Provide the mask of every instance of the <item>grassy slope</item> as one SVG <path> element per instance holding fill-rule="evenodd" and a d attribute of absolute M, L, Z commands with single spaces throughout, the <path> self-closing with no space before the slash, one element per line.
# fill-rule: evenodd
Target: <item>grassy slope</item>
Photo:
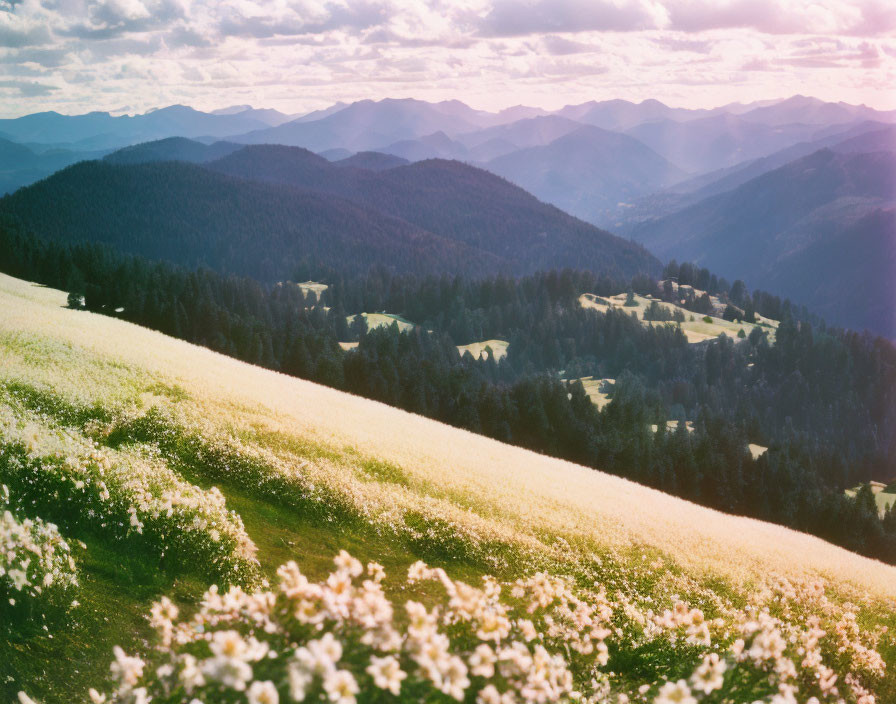
<path fill-rule="evenodd" d="M 867 619 L 892 619 L 896 570 L 784 528 L 718 513 L 602 473 L 512 447 L 379 404 L 252 366 L 117 320 L 64 309 L 65 294 L 0 275 L 0 385 L 15 381 L 82 407 L 98 405 L 140 416 L 153 406 L 167 423 L 154 438 L 186 478 L 203 486 L 217 485 L 242 517 L 268 575 L 282 561 L 294 557 L 311 576 L 321 575 L 340 546 L 395 571 L 421 557 L 472 581 L 485 570 L 503 577 L 545 566 L 575 575 L 581 563 L 598 557 L 602 579 L 642 580 L 647 590 L 668 581 L 666 593 L 683 593 L 699 584 L 735 599 L 772 574 L 796 579 L 821 575 L 839 594 L 865 605 Z M 25 684 L 45 702 L 64 701 L 103 675 L 113 643 L 139 648 L 148 601 L 160 594 L 172 592 L 185 602 L 196 600 L 204 580 L 186 567 L 161 573 L 85 534 L 82 606 L 74 626 L 54 635 L 11 645 L 0 666 L 0 693 L 12 693 Z M 172 435 L 224 443 L 247 456 L 260 457 L 282 481 L 265 494 L 252 479 L 191 455 L 182 444 L 163 445 Z M 291 500 L 290 481 L 304 487 L 305 496 Z"/>
<path fill-rule="evenodd" d="M 487 349 L 490 348 L 493 356 L 496 361 L 501 359 L 507 355 L 508 342 L 503 340 L 492 339 L 465 345 L 461 345 L 457 347 L 458 351 L 462 355 L 469 351 L 474 358 L 485 358 L 487 353 Z"/>
<path fill-rule="evenodd" d="M 414 328 L 414 324 L 397 315 L 386 313 L 360 313 L 366 320 L 368 329 L 373 329 L 394 324 L 397 324 L 399 330 L 403 332 Z M 351 315 L 346 318 L 347 322 L 351 325 L 356 315 Z"/>
<path fill-rule="evenodd" d="M 774 341 L 776 322 L 759 316 L 760 320 L 768 324 L 765 326 L 743 322 L 728 321 L 716 316 L 704 316 L 667 302 L 657 301 L 660 306 L 671 312 L 679 311 L 685 316 L 685 323 L 643 321 L 643 316 L 646 309 L 654 300 L 636 294 L 633 299 L 638 303 L 637 307 L 625 307 L 626 294 L 622 293 L 606 299 L 612 307 L 619 308 L 627 313 L 634 312 L 644 325 L 662 324 L 680 325 L 689 342 L 701 342 L 725 334 L 729 337 L 736 337 L 740 329 L 747 335 L 756 327 L 769 334 L 770 341 Z M 610 307 L 597 300 L 593 294 L 583 294 L 579 299 L 580 305 L 603 312 L 607 311 Z M 705 322 L 704 317 L 710 317 L 712 322 Z"/>

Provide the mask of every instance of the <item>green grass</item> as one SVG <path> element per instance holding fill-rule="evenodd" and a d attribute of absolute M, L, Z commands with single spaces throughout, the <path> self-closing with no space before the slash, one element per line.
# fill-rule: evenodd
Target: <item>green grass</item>
<path fill-rule="evenodd" d="M 144 651 L 152 634 L 145 617 L 153 600 L 166 593 L 182 604 L 196 603 L 207 585 L 204 578 L 191 573 L 172 574 L 158 569 L 158 565 L 108 542 L 98 535 L 80 535 L 88 548 L 77 553 L 80 583 L 76 599 L 81 603 L 71 611 L 71 619 L 40 635 L 9 643 L 0 662 L 0 696 L 3 701 L 14 701 L 17 692 L 24 688 L 36 700 L 45 704 L 79 701 L 85 700 L 87 688 L 105 680 L 113 647 L 117 645 L 136 651 Z"/>
<path fill-rule="evenodd" d="M 294 559 L 311 579 L 322 579 L 333 569 L 333 557 L 343 548 L 363 561 L 379 561 L 390 575 L 402 575 L 413 562 L 422 559 L 449 572 L 453 578 L 476 583 L 486 571 L 508 579 L 519 575 L 511 570 L 502 572 L 463 545 L 463 539 L 421 514 L 405 517 L 412 527 L 423 532 L 445 533 L 445 541 L 415 540 L 388 535 L 348 511 L 340 511 L 332 496 L 323 512 L 284 491 L 267 491 L 221 476 L 211 450 L 150 410 L 138 423 L 120 425 L 103 439 L 105 444 L 124 451 L 133 443 L 155 442 L 183 478 L 204 488 L 216 485 L 226 497 L 228 507 L 240 515 L 257 548 L 263 574 L 272 581 L 280 564 Z M 156 561 L 108 540 L 100 533 L 68 531 L 67 538 L 84 542 L 88 549 L 77 551 L 80 585 L 70 622 L 51 623 L 51 631 L 11 641 L 0 662 L 0 692 L 3 701 L 12 701 L 22 688 L 43 704 L 83 700 L 88 687 L 104 682 L 115 644 L 137 653 L 148 653 L 152 634 L 145 618 L 153 601 L 166 594 L 183 607 L 196 606 L 209 581 L 183 563 L 164 568 Z M 80 407 L 49 392 L 21 384 L 6 384 L 23 404 L 78 431 L 95 419 L 111 419 L 116 413 L 101 407 Z M 405 484 L 408 480 L 400 468 L 378 459 L 365 460 L 352 451 L 348 457 L 369 481 Z M 390 592 L 396 598 L 434 602 L 437 585 L 427 582 Z M 339 454 L 309 443 L 300 449 L 310 458 L 345 459 Z M 499 552 L 504 546 L 492 546 L 488 552 Z M 185 398 L 182 394 L 169 393 L 169 397 Z"/>

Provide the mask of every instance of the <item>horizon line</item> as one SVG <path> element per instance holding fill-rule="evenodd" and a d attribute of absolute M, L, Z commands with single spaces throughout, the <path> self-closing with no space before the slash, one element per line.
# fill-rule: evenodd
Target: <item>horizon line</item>
<path fill-rule="evenodd" d="M 244 110 L 274 110 L 295 119 L 342 104 L 346 107 L 363 102 L 379 103 L 387 101 L 414 101 L 434 105 L 456 102 L 478 112 L 496 115 L 506 111 L 519 108 L 524 109 L 541 110 L 549 115 L 571 107 L 576 107 L 590 103 L 599 104 L 614 102 L 623 102 L 638 106 L 648 102 L 654 102 L 673 110 L 700 111 L 709 112 L 736 105 L 761 107 L 777 104 L 798 98 L 816 101 L 821 104 L 842 105 L 854 108 L 863 108 L 885 113 L 895 110 L 875 107 L 864 103 L 849 103 L 845 101 L 829 101 L 814 96 L 797 93 L 786 97 L 751 100 L 746 102 L 734 101 L 708 107 L 687 107 L 679 105 L 672 105 L 655 98 L 645 98 L 639 101 L 623 98 L 592 99 L 576 103 L 567 103 L 560 107 L 552 109 L 539 106 L 520 103 L 509 105 L 496 110 L 478 108 L 459 98 L 447 98 L 435 101 L 410 96 L 400 97 L 385 96 L 377 99 L 365 98 L 349 101 L 338 100 L 324 107 L 316 108 L 302 112 L 287 112 L 269 105 L 258 107 L 246 104 L 232 104 L 206 109 L 183 103 L 175 103 L 146 109 L 142 112 L 128 112 L 121 109 L 101 109 L 78 113 L 66 113 L 55 110 L 43 110 L 19 114 L 11 117 L 0 118 L 4 120 L 15 120 L 34 115 L 54 113 L 64 117 L 80 117 L 95 114 L 103 114 L 112 117 L 137 117 L 176 107 L 183 107 L 205 114 L 212 114 L 217 111 L 246 106 Z"/>

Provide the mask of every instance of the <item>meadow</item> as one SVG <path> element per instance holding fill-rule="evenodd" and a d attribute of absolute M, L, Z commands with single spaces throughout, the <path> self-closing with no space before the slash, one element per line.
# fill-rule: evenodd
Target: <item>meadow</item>
<path fill-rule="evenodd" d="M 475 359 L 486 358 L 489 350 L 496 362 L 507 356 L 508 341 L 494 339 L 482 341 L 457 346 L 458 351 L 462 356 L 468 351 Z"/>
<path fill-rule="evenodd" d="M 702 315 L 670 303 L 639 295 L 633 295 L 633 301 L 638 305 L 626 307 L 627 294 L 623 293 L 606 298 L 602 298 L 590 293 L 586 293 L 579 297 L 579 303 L 584 307 L 604 312 L 612 308 L 633 312 L 643 325 L 679 325 L 690 343 L 704 342 L 723 334 L 736 339 L 742 329 L 746 337 L 755 328 L 768 333 L 770 342 L 774 342 L 774 335 L 777 322 L 757 315 L 757 323 L 728 321 L 717 315 Z M 678 312 L 683 316 L 683 323 L 644 321 L 644 313 L 653 302 L 671 313 Z"/>
<path fill-rule="evenodd" d="M 612 390 L 615 385 L 615 379 L 610 378 L 602 379 L 596 379 L 591 376 L 579 378 L 588 397 L 595 405 L 599 409 L 603 409 L 606 405 L 610 403 Z"/>
<path fill-rule="evenodd" d="M 399 331 L 405 331 L 413 329 L 415 325 L 400 316 L 383 312 L 379 313 L 365 313 L 359 313 L 365 320 L 368 330 L 380 327 L 387 327 L 394 324 L 398 326 Z M 350 326 L 357 315 L 349 315 L 346 319 Z"/>
<path fill-rule="evenodd" d="M 607 474 L 507 445 L 380 404 L 253 366 L 112 318 L 66 309 L 66 294 L 0 275 L 0 478 L 5 502 L 1 588 L 18 603 L 5 608 L 0 691 L 8 700 L 21 691 L 41 702 L 93 701 L 279 701 L 464 701 L 503 704 L 520 701 L 707 702 L 886 702 L 896 700 L 896 569 L 782 527 L 716 512 Z M 20 558 L 30 544 L 55 546 L 23 579 Z M 50 574 L 48 589 L 26 594 Z"/>
<path fill-rule="evenodd" d="M 888 485 L 881 482 L 873 481 L 867 483 L 870 487 L 880 514 L 884 515 L 887 510 L 896 505 L 896 487 L 892 483 Z M 844 494 L 854 498 L 863 485 L 861 485 L 845 490 Z"/>

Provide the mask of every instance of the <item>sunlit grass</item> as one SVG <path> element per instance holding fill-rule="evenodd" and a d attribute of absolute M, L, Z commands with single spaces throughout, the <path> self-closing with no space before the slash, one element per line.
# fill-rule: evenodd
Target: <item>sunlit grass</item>
<path fill-rule="evenodd" d="M 606 474 L 513 447 L 380 404 L 252 366 L 117 320 L 65 308 L 64 294 L 0 276 L 0 384 L 32 399 L 26 412 L 42 414 L 46 427 L 61 427 L 139 464 L 151 456 L 183 481 L 205 490 L 216 486 L 256 547 L 262 573 L 270 578 L 279 564 L 294 558 L 311 577 L 322 577 L 340 548 L 399 572 L 419 557 L 448 570 L 451 575 L 474 583 L 483 572 L 510 580 L 543 568 L 589 585 L 595 581 L 655 603 L 671 605 L 674 594 L 721 614 L 743 607 L 775 580 L 825 580 L 832 601 L 855 603 L 864 628 L 893 623 L 896 570 L 785 528 L 709 510 Z M 15 692 L 21 677 L 39 678 L 47 658 L 60 658 L 90 639 L 89 652 L 32 692 L 58 702 L 65 687 L 95 683 L 114 643 L 140 650 L 141 619 L 149 600 L 167 592 L 187 605 L 196 601 L 208 577 L 191 569 L 159 571 L 144 555 L 126 555 L 132 564 L 119 574 L 114 566 L 124 555 L 107 536 L 83 533 L 90 557 L 79 566 L 85 574 L 84 612 L 70 632 L 17 646 L 9 667 L 18 668 L 18 677 L 2 691 Z M 617 652 L 623 677 L 636 681 L 656 653 Z"/>

